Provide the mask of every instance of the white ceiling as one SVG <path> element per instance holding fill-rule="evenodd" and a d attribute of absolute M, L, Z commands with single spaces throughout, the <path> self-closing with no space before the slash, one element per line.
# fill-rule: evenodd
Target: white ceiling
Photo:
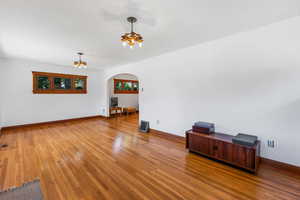
<path fill-rule="evenodd" d="M 248 30 L 288 18 L 300 15 L 300 0 L 294 0 L 125 0 L 15 0 L 1 0 L 0 5 L 0 57 L 21 58 L 62 65 L 71 65 L 76 53 L 81 50 L 86 54 L 85 59 L 91 67 L 104 68 L 136 61 L 199 43 L 212 40 L 242 31 Z M 131 50 L 127 48 L 123 48 L 120 41 L 120 36 L 125 32 L 129 32 L 129 25 L 126 21 L 127 16 L 136 16 L 139 20 L 136 26 L 136 31 L 144 36 L 145 42 L 144 48 Z"/>

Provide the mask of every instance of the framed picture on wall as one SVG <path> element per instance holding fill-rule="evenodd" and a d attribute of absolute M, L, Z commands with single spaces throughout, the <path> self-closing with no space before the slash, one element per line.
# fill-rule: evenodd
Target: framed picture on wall
<path fill-rule="evenodd" d="M 118 79 L 114 79 L 114 93 L 117 94 L 138 94 L 139 92 L 139 84 L 137 80 L 132 80 Z"/>

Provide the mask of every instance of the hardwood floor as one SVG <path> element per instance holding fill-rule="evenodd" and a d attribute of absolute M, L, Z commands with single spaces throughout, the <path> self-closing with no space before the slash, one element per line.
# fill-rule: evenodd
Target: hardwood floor
<path fill-rule="evenodd" d="M 0 149 L 0 190 L 21 185 L 25 182 L 40 178 L 44 198 L 50 200 L 68 199 L 66 200 L 125 199 L 134 200 L 147 199 L 151 200 L 158 199 L 170 200 L 175 199 L 236 199 L 240 200 L 257 199 L 300 199 L 300 175 L 277 169 L 267 165 L 261 165 L 257 176 L 248 173 L 231 167 L 187 152 L 183 142 L 167 139 L 159 135 L 139 133 L 137 129 L 137 115 L 112 119 L 102 119 L 98 118 L 53 124 L 19 128 L 5 130 L 0 139 L 0 143 L 7 143 L 9 147 Z"/>

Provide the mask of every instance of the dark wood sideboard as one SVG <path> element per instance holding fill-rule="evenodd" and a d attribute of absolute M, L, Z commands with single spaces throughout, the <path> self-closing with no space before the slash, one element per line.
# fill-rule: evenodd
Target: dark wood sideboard
<path fill-rule="evenodd" d="M 257 141 L 255 145 L 251 147 L 235 144 L 231 141 L 234 136 L 220 133 L 215 133 L 209 134 L 194 132 L 190 130 L 186 132 L 186 148 L 188 148 L 190 152 L 195 152 L 211 158 L 219 160 L 255 173 L 257 172 L 260 160 L 260 141 Z"/>

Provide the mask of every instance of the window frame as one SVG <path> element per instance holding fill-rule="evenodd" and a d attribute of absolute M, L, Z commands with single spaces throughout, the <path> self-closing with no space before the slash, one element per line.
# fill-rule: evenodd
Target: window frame
<path fill-rule="evenodd" d="M 138 94 L 139 92 L 139 82 L 138 80 L 134 80 L 120 79 L 114 79 L 114 93 L 117 94 Z M 138 85 L 138 89 L 137 91 L 133 90 L 117 90 L 116 86 L 118 82 L 121 82 L 122 84 L 122 88 L 124 88 L 124 83 L 127 82 L 131 82 L 131 83 L 133 87 L 134 83 L 137 83 Z"/>
<path fill-rule="evenodd" d="M 88 76 L 77 75 L 67 74 L 54 73 L 44 72 L 40 72 L 32 71 L 33 89 L 34 90 L 32 90 L 34 94 L 87 94 L 87 80 Z M 71 88 L 69 89 L 56 89 L 54 83 L 54 78 L 60 78 L 71 79 Z M 39 77 L 48 77 L 49 81 L 50 81 L 50 85 L 49 89 L 39 89 L 38 87 L 38 83 L 37 78 Z M 75 79 L 80 79 L 84 80 L 84 88 L 79 90 L 75 88 Z"/>

